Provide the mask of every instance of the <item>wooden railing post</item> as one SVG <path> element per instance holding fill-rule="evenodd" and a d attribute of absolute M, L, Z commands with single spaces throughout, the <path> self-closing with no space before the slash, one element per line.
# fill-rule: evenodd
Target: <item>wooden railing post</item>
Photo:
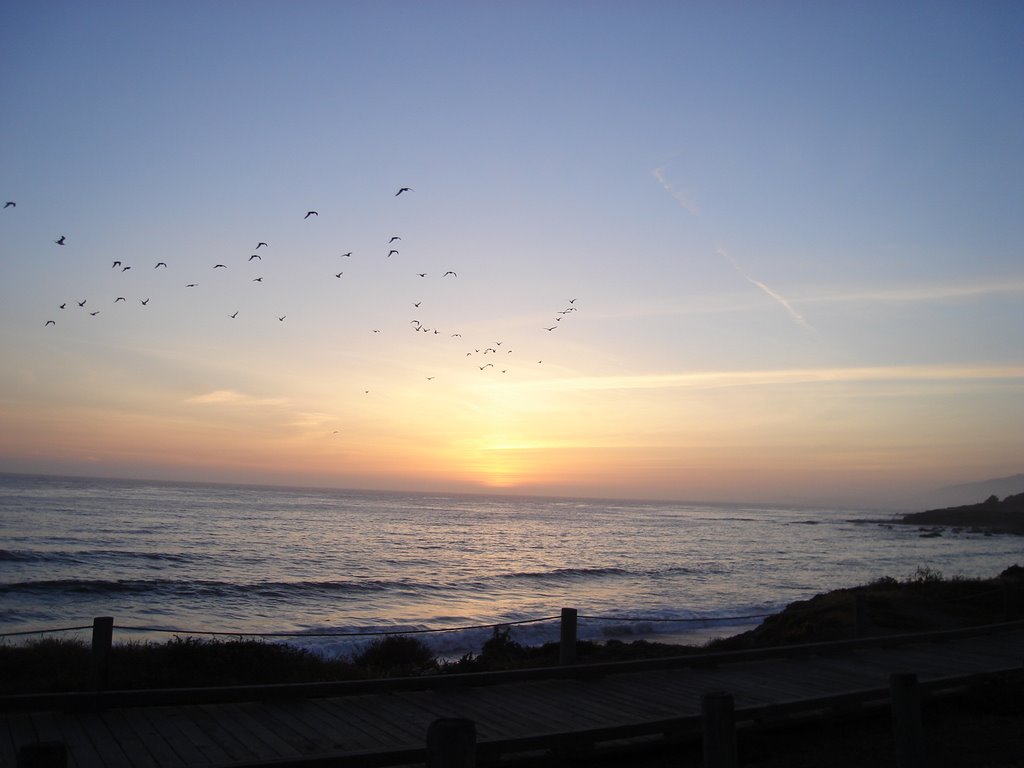
<path fill-rule="evenodd" d="M 91 657 L 91 673 L 93 689 L 98 691 L 103 690 L 107 687 L 109 676 L 109 662 L 112 643 L 113 617 L 97 617 L 93 619 Z"/>
<path fill-rule="evenodd" d="M 730 694 L 722 692 L 709 692 L 702 697 L 702 739 L 704 768 L 738 768 L 738 758 L 735 725 L 734 700 Z"/>
<path fill-rule="evenodd" d="M 427 734 L 427 768 L 474 768 L 476 764 L 476 733 L 475 724 L 472 720 L 460 718 L 441 718 L 430 723 Z"/>
<path fill-rule="evenodd" d="M 901 768 L 925 768 L 926 764 L 923 729 L 921 714 L 921 699 L 917 676 L 912 673 L 895 673 L 890 675 L 890 688 L 892 723 L 897 755 L 897 765 Z"/>
<path fill-rule="evenodd" d="M 561 608 L 560 629 L 559 660 L 560 665 L 565 666 L 575 664 L 577 647 L 577 624 L 578 614 L 577 609 L 571 608 Z"/>

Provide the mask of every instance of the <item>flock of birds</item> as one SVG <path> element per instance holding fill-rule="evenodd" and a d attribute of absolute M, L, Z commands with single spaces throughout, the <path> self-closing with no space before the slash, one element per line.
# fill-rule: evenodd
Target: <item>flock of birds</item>
<path fill-rule="evenodd" d="M 480 372 L 492 370 L 505 375 L 510 370 L 509 361 L 513 359 L 513 349 L 501 339 L 467 347 L 464 354 Z M 411 318 L 408 323 L 414 333 L 462 340 L 463 333 L 453 330 L 443 331 L 416 318 Z M 556 331 L 563 320 L 579 310 L 573 297 L 568 300 L 565 306 L 554 313 L 550 325 L 543 325 L 539 330 L 549 333 Z M 76 306 L 92 317 L 97 317 L 104 309 L 89 303 L 89 299 L 76 299 L 60 303 L 56 308 L 64 312 L 71 306 Z M 246 261 L 262 263 L 264 254 L 271 248 L 268 242 L 259 240 Z M 402 239 L 400 235 L 392 235 L 386 244 L 389 250 L 386 255 L 388 259 L 401 255 L 398 247 Z M 139 266 L 124 263 L 120 260 L 113 260 L 110 269 L 125 273 Z M 53 241 L 57 246 L 66 247 L 70 244 L 67 235 L 62 234 Z M 132 299 L 142 307 L 149 307 L 151 298 L 147 296 L 139 296 Z M 458 279 L 458 273 L 452 268 L 441 273 L 441 279 Z M 149 269 L 159 271 L 170 271 L 166 261 L 158 261 Z M 112 304 L 129 303 L 128 296 L 115 295 Z M 305 220 L 319 216 L 319 211 L 309 209 L 301 219 Z M 398 189 L 394 197 L 413 192 L 412 188 L 403 186 Z M 232 312 L 226 312 L 226 318 L 233 320 L 238 318 L 240 310 L 236 309 Z M 51 316 L 42 323 L 47 327 L 57 325 L 57 320 Z M 228 270 L 228 264 L 217 263 L 212 266 L 212 270 Z M 264 283 L 263 275 L 258 274 L 250 279 L 252 283 Z M 184 283 L 186 289 L 199 288 L 199 281 Z M 8 201 L 3 205 L 4 210 L 16 207 L 16 201 Z M 341 279 L 346 274 L 344 270 L 332 273 L 335 278 Z M 274 315 L 279 322 L 286 322 L 287 314 Z M 354 254 L 350 251 L 338 255 L 346 260 Z M 428 278 L 428 272 L 415 272 L 418 278 Z M 423 300 L 412 302 L 413 308 L 420 309 Z M 378 335 L 382 332 L 380 328 L 371 328 L 371 332 Z M 436 374 L 423 377 L 429 381 L 436 380 Z M 544 360 L 538 359 L 534 365 L 542 364 Z M 363 390 L 366 395 L 371 390 Z"/>

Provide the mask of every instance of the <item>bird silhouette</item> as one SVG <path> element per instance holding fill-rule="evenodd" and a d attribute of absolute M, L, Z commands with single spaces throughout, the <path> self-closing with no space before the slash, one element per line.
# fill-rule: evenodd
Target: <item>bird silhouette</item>
<path fill-rule="evenodd" d="M 337 278 L 341 278 L 344 273 L 342 272 L 338 272 L 340 273 L 335 273 L 335 277 Z"/>
<path fill-rule="evenodd" d="M 398 196 L 405 192 L 409 192 L 414 191 L 413 189 L 406 187 L 402 187 L 396 192 L 395 196 Z"/>
<path fill-rule="evenodd" d="M 78 306 L 80 307 L 84 307 L 84 304 L 85 306 L 87 300 L 82 300 L 78 302 Z"/>
<path fill-rule="evenodd" d="M 479 367 L 479 368 L 481 371 L 488 367 L 493 367 L 493 365 L 492 363 L 488 363 L 484 365 Z"/>
<path fill-rule="evenodd" d="M 260 247 L 264 247 L 264 246 L 268 247 L 268 244 L 265 242 L 259 242 L 256 247 L 257 250 Z"/>
<path fill-rule="evenodd" d="M 248 261 L 252 261 L 253 259 L 257 259 L 262 260 L 261 255 L 257 254 L 254 254 L 249 257 Z"/>
<path fill-rule="evenodd" d="M 280 316 L 279 315 L 278 320 L 283 322 L 283 320 L 287 317 L 285 316 Z"/>
<path fill-rule="evenodd" d="M 391 249 L 388 254 L 388 258 L 395 254 L 399 254 L 399 251 L 395 249 Z"/>
<path fill-rule="evenodd" d="M 554 327 L 546 327 L 545 330 L 549 331 L 549 332 L 554 330 L 558 327 L 556 326 L 552 326 Z"/>
<path fill-rule="evenodd" d="M 340 255 L 342 257 L 350 257 L 352 256 L 352 252 L 347 252 Z"/>
<path fill-rule="evenodd" d="M 154 269 L 158 268 L 162 266 L 166 268 L 167 264 L 166 263 L 161 261 L 162 262 L 158 262 L 155 266 Z"/>
<path fill-rule="evenodd" d="M 236 311 L 228 317 L 232 318 L 236 318 L 238 314 L 238 311 Z"/>
<path fill-rule="evenodd" d="M 122 262 L 118 260 L 114 260 L 112 264 L 112 268 L 115 268 L 121 266 Z"/>
<path fill-rule="evenodd" d="M 392 236 L 389 241 L 389 244 L 396 241 L 400 241 L 402 238 L 399 236 Z"/>
<path fill-rule="evenodd" d="M 318 216 L 318 212 L 316 211 L 308 211 L 303 218 L 305 219 L 312 215 L 314 215 Z"/>
<path fill-rule="evenodd" d="M 191 283 L 185 286 L 189 288 L 196 287 L 199 285 L 196 283 Z"/>
<path fill-rule="evenodd" d="M 91 317 L 92 316 L 95 316 L 99 314 L 99 313 L 98 309 L 97 311 L 93 311 L 89 313 Z"/>
<path fill-rule="evenodd" d="M 443 277 L 448 275 L 457 276 L 457 273 L 453 271 L 448 271 L 443 274 Z"/>
<path fill-rule="evenodd" d="M 255 278 L 251 281 L 258 282 L 262 282 L 264 278 L 260 277 L 256 277 L 258 278 Z"/>
<path fill-rule="evenodd" d="M 417 273 L 419 277 L 420 276 L 422 278 L 426 277 L 427 273 Z"/>
<path fill-rule="evenodd" d="M 66 307 L 66 303 L 67 302 L 63 303 L 58 307 L 61 309 L 65 309 Z"/>
<path fill-rule="evenodd" d="M 65 245 L 66 236 L 62 235 L 60 238 L 54 241 L 57 244 L 62 246 Z"/>
<path fill-rule="evenodd" d="M 16 203 L 13 201 L 9 201 L 5 202 L 4 208 L 16 207 Z"/>
<path fill-rule="evenodd" d="M 219 268 L 227 268 L 226 265 L 222 264 L 217 264 L 213 267 L 214 269 Z"/>
<path fill-rule="evenodd" d="M 126 301 L 125 297 L 120 297 L 120 296 L 115 299 L 114 303 L 116 303 L 120 301 Z"/>
<path fill-rule="evenodd" d="M 145 298 L 147 299 L 140 300 L 142 305 L 144 306 L 148 305 L 148 304 L 150 300 L 149 298 Z"/>
<path fill-rule="evenodd" d="M 413 306 L 419 308 L 422 302 L 423 301 L 418 301 L 413 303 Z"/>
<path fill-rule="evenodd" d="M 129 265 L 122 267 L 122 273 L 131 269 L 131 266 Z"/>
<path fill-rule="evenodd" d="M 44 327 L 50 325 L 55 325 L 55 321 L 53 320 L 48 320 L 44 323 Z"/>

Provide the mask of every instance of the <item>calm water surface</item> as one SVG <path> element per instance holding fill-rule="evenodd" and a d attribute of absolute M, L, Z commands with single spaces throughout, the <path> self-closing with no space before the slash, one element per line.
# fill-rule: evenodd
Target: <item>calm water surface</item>
<path fill-rule="evenodd" d="M 117 627 L 149 627 L 148 632 L 118 630 L 117 639 L 167 639 L 156 627 L 181 632 L 304 633 L 290 642 L 331 653 L 347 653 L 367 638 L 316 638 L 317 633 L 449 628 L 556 616 L 563 605 L 580 610 L 581 638 L 650 636 L 694 641 L 741 631 L 758 620 L 730 618 L 774 612 L 790 602 L 833 588 L 854 586 L 885 575 L 903 579 L 922 566 L 950 575 L 990 577 L 1023 559 L 1021 537 L 957 533 L 926 539 L 916 527 L 888 525 L 888 514 L 875 511 L 345 491 L 0 475 L 0 633 L 87 624 L 97 615 L 113 615 Z M 442 654 L 478 651 L 489 629 L 422 635 Z M 557 624 L 543 622 L 516 627 L 512 636 L 527 644 L 557 639 Z"/>

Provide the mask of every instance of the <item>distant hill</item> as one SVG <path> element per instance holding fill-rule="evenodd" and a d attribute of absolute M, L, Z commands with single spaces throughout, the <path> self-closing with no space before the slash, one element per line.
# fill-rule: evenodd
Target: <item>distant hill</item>
<path fill-rule="evenodd" d="M 1002 499 L 1007 496 L 1024 493 L 1024 473 L 1006 477 L 990 479 L 982 481 L 947 486 L 936 489 L 925 494 L 923 500 L 923 506 L 932 507 L 950 507 L 977 503 L 994 495 Z"/>
<path fill-rule="evenodd" d="M 904 515 L 900 522 L 910 524 L 983 528 L 987 530 L 998 532 L 1024 534 L 1024 492 L 1001 499 L 994 495 L 980 503 L 926 511 Z"/>

